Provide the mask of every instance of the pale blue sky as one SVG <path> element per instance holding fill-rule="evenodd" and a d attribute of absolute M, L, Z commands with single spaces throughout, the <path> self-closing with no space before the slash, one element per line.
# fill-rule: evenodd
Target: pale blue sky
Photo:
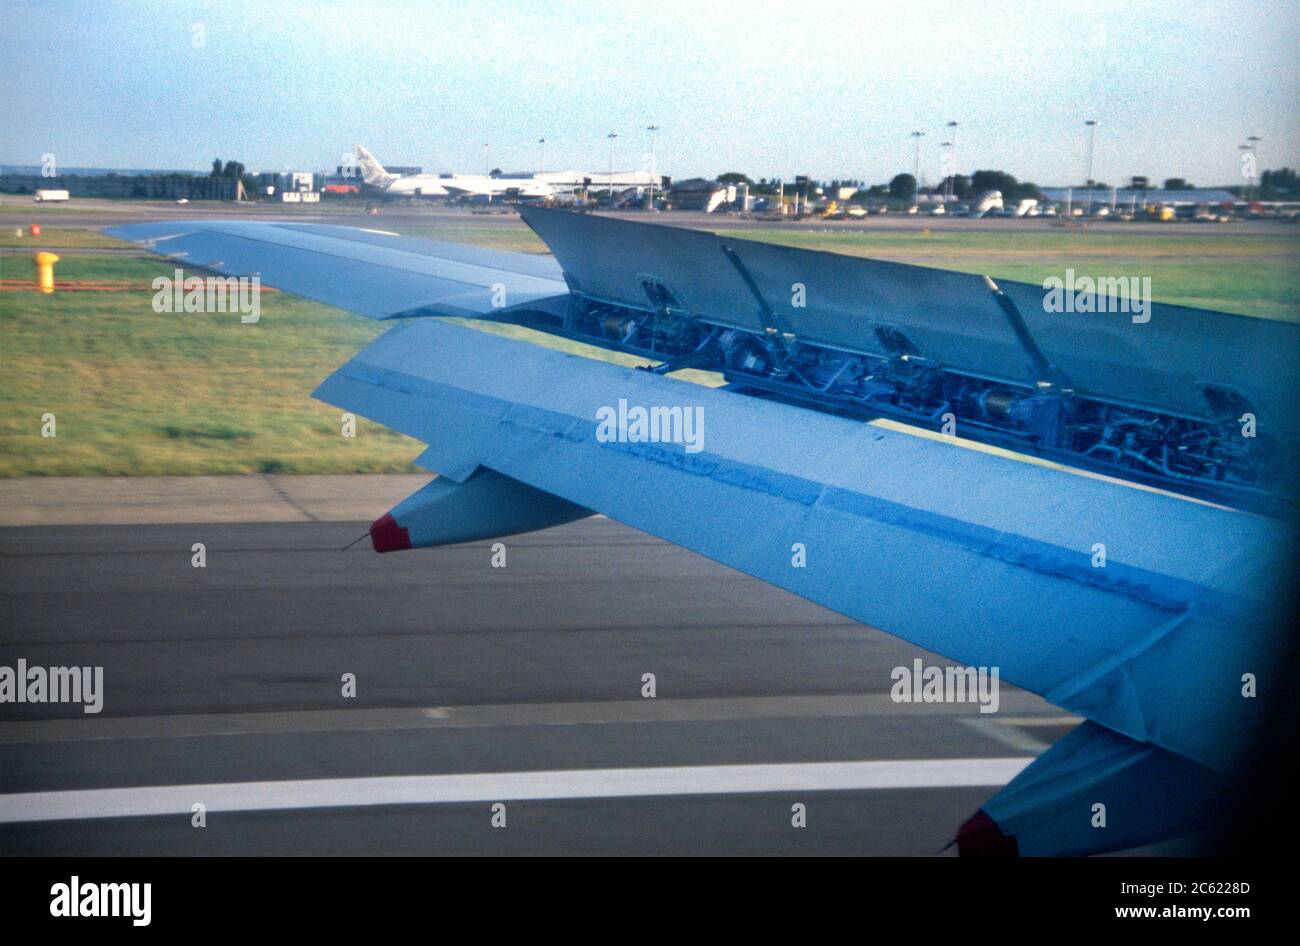
<path fill-rule="evenodd" d="M 535 169 L 544 135 L 547 167 L 609 167 L 608 131 L 616 131 L 619 167 L 642 166 L 649 145 L 644 126 L 658 123 L 658 169 L 677 178 L 739 169 L 756 177 L 805 173 L 882 181 L 912 165 L 911 130 L 925 130 L 922 175 L 939 178 L 946 121 L 959 120 L 958 168 L 996 167 L 1041 184 L 1071 183 L 1084 178 L 1084 119 L 1100 119 L 1095 176 L 1114 183 L 1135 174 L 1184 176 L 1203 186 L 1238 181 L 1238 143 L 1256 133 L 1263 167 L 1300 164 L 1300 5 L 1294 0 L 1207 2 L 972 0 L 837 3 L 689 2 L 592 3 L 492 2 L 167 3 L 1 2 L 4 26 L 0 40 L 0 163 L 35 164 L 49 151 L 65 166 L 205 168 L 214 156 L 239 158 L 251 169 L 331 168 L 354 141 L 362 141 L 384 162 L 479 173 L 490 140 L 492 164 L 511 170 Z M 204 45 L 193 46 L 196 23 L 204 26 Z"/>

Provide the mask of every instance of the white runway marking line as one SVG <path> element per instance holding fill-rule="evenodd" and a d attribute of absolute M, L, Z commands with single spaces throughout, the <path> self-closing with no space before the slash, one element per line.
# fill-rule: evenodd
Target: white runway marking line
<path fill-rule="evenodd" d="M 105 818 L 189 815 L 193 804 L 202 803 L 209 813 L 397 805 L 667 796 L 1003 786 L 1034 760 L 1028 757 L 626 768 L 324 779 L 157 786 L 23 793 L 0 795 L 0 824 Z"/>

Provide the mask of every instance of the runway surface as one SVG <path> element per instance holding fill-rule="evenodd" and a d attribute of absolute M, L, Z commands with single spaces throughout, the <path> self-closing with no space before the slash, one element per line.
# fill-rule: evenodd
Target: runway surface
<path fill-rule="evenodd" d="M 997 714 L 980 714 L 974 704 L 897 704 L 889 697 L 893 667 L 949 662 L 603 517 L 506 540 L 506 566 L 493 568 L 489 542 L 380 556 L 363 543 L 342 551 L 408 482 L 371 480 L 351 507 L 329 499 L 353 477 L 280 487 L 317 498 L 272 522 L 185 523 L 171 517 L 184 491 L 166 483 L 140 484 L 136 524 L 55 525 L 58 516 L 25 514 L 44 524 L 0 527 L 0 665 L 103 667 L 102 712 L 88 715 L 80 704 L 0 703 L 0 852 L 12 854 L 934 854 L 995 789 L 1075 722 L 1037 698 L 1003 685 Z M 233 508 L 269 489 L 263 478 L 245 476 L 219 492 Z M 47 488 L 70 497 L 96 481 L 67 481 Z M 205 544 L 206 568 L 192 567 L 193 543 Z M 194 804 L 205 805 L 206 827 L 192 826 Z M 355 697 L 342 694 L 348 673 L 355 679 Z M 646 674 L 654 674 L 655 697 L 645 697 Z M 794 827 L 799 804 L 807 827 Z"/>

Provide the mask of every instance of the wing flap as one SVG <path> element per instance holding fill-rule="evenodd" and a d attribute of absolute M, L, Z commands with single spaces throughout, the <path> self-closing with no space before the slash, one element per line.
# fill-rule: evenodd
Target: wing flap
<path fill-rule="evenodd" d="M 1266 575 L 1281 573 L 1285 529 L 1269 520 L 965 449 L 952 445 L 567 355 L 452 326 L 421 321 L 387 333 L 326 379 L 315 396 L 428 442 L 421 465 L 460 478 L 482 466 L 708 556 L 965 664 L 1000 668 L 1002 679 L 1045 696 L 1136 740 L 1152 742 L 1210 765 L 1223 764 L 1234 748 L 1229 733 L 1251 722 L 1251 709 L 1240 697 L 1240 667 L 1265 666 Z M 685 443 L 635 442 L 627 435 L 601 436 L 599 417 L 636 406 L 699 412 L 703 437 L 696 452 Z M 1189 685 L 1207 710 L 1191 721 L 1183 710 Z M 1090 564 L 1096 542 L 1107 544 L 1105 568 Z M 806 547 L 806 567 L 792 566 L 792 547 Z"/>

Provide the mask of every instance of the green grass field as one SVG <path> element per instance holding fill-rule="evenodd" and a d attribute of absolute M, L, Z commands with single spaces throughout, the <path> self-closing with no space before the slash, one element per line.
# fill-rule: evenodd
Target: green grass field
<path fill-rule="evenodd" d="M 42 234 L 38 237 L 30 236 L 29 225 L 23 224 L 21 228 L 24 235 L 20 237 L 16 232 L 20 226 L 0 226 L 0 247 L 30 248 L 33 253 L 38 249 L 57 250 L 67 248 L 113 248 L 129 246 L 123 242 L 104 235 L 96 231 L 76 228 L 56 228 L 42 227 Z"/>
<path fill-rule="evenodd" d="M 410 462 L 423 448 L 422 444 L 358 417 L 356 438 L 343 438 L 341 412 L 309 397 L 319 381 L 390 326 L 275 291 L 262 295 L 260 322 L 242 325 L 238 314 L 159 314 L 152 311 L 152 291 L 135 292 L 0 293 L 0 476 L 45 475 L 173 475 L 232 473 L 415 472 Z M 106 256 L 70 256 L 56 266 L 59 280 L 139 279 L 143 286 L 158 275 L 172 275 L 174 267 L 157 260 Z M 485 330 L 631 366 L 642 361 L 505 325 L 474 325 Z M 28 257 L 0 257 L 0 275 L 7 279 L 34 279 L 34 266 Z M 57 437 L 41 437 L 43 414 L 55 414 Z M 696 379 L 708 383 L 711 377 L 697 372 Z"/>
<path fill-rule="evenodd" d="M 361 420 L 355 440 L 340 437 L 339 412 L 309 399 L 321 377 L 380 332 L 373 322 L 277 293 L 264 294 L 259 324 L 242 325 L 237 314 L 156 314 L 150 291 L 125 293 L 0 293 L 0 475 L 168 474 L 351 470 L 360 471 L 405 470 L 418 445 L 375 425 Z M 153 260 L 73 256 L 57 266 L 59 279 L 151 279 L 173 269 Z M 56 415 L 57 437 L 41 438 L 41 414 Z M 5 278 L 33 278 L 22 275 L 5 259 Z"/>
<path fill-rule="evenodd" d="M 18 218 L 56 216 L 66 213 L 84 212 L 84 208 L 69 204 L 37 203 L 28 198 L 25 203 L 18 200 L 0 203 L 0 216 L 13 219 L 17 223 Z"/>
<path fill-rule="evenodd" d="M 445 242 L 476 244 L 509 251 L 544 254 L 548 252 L 545 245 L 532 230 L 521 224 L 516 227 L 493 226 L 419 227 L 400 227 L 401 235 Z"/>
<path fill-rule="evenodd" d="M 1066 267 L 1075 269 L 1076 276 L 1150 276 L 1154 301 L 1288 320 L 1300 320 L 1300 234 L 1292 230 L 1273 235 L 1236 234 L 1213 228 L 1191 234 L 1167 235 L 1123 233 L 1120 223 L 1121 232 L 973 232 L 952 230 L 868 232 L 777 230 L 727 230 L 728 235 L 798 247 L 976 273 L 1040 284 L 1048 275 L 1063 278 Z"/>
<path fill-rule="evenodd" d="M 422 445 L 361 419 L 354 440 L 341 436 L 341 412 L 309 398 L 321 379 L 388 327 L 282 293 L 265 293 L 258 324 L 244 325 L 236 314 L 158 314 L 149 292 L 0 293 L 0 475 L 119 475 L 278 472 L 408 472 Z M 1156 299 L 1274 318 L 1300 319 L 1300 240 L 1289 234 L 1267 238 L 1223 233 L 1176 237 L 1118 234 L 870 233 L 788 230 L 735 233 L 800 246 L 959 269 L 1035 281 L 1073 266 L 1079 274 L 1151 275 Z M 59 280 L 138 279 L 143 284 L 174 266 L 150 259 L 69 254 L 56 268 Z M 469 226 L 410 234 L 525 251 L 543 251 L 541 243 L 526 229 Z M 639 361 L 508 326 L 474 326 L 623 364 Z M 35 266 L 24 254 L 0 256 L 0 274 L 6 279 L 32 280 Z M 54 228 L 47 246 L 98 245 L 99 235 Z M 41 437 L 41 416 L 56 414 L 57 438 Z M 682 373 L 700 383 L 717 383 L 714 374 Z"/>

